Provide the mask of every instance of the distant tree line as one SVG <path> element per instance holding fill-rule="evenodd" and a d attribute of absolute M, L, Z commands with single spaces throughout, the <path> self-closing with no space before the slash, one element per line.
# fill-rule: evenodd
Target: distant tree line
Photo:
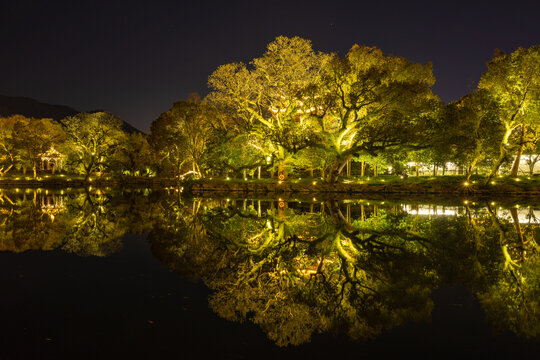
<path fill-rule="evenodd" d="M 279 37 L 269 44 L 265 53 L 248 64 L 233 63 L 220 66 L 209 77 L 209 94 L 203 99 L 195 94 L 177 102 L 152 123 L 150 135 L 138 133 L 127 134 L 121 130 L 120 120 L 108 113 L 83 113 L 63 119 L 60 124 L 47 119 L 31 120 L 16 115 L 0 121 L 0 177 L 12 169 L 32 169 L 35 178 L 40 155 L 53 145 L 67 156 L 66 169 L 89 178 L 91 174 L 155 175 L 184 178 L 270 176 L 284 180 L 289 176 L 319 176 L 331 183 L 350 170 L 352 161 L 361 176 L 389 173 L 401 175 L 418 173 L 420 166 L 429 166 L 434 175 L 445 172 L 449 163 L 459 167 L 467 181 L 475 171 L 487 174 L 486 183 L 503 169 L 516 177 L 523 154 L 528 154 L 530 173 L 539 160 L 538 147 L 540 136 L 540 46 L 518 49 L 510 55 L 496 50 L 475 91 L 450 104 L 445 104 L 430 90 L 435 81 L 431 63 L 418 64 L 401 57 L 385 55 L 378 48 L 354 45 L 344 57 L 313 51 L 310 41 L 297 37 Z"/>
<path fill-rule="evenodd" d="M 92 174 L 99 176 L 104 174 L 119 175 L 152 175 L 154 161 L 151 149 L 145 134 L 135 132 L 128 134 L 121 130 L 121 120 L 111 114 L 102 111 L 94 113 L 82 113 L 63 119 L 60 123 L 50 119 L 37 119 L 16 115 L 5 118 L 0 118 L 0 176 L 4 176 L 13 170 L 17 170 L 25 174 L 31 170 L 33 178 L 37 178 L 44 160 L 52 148 L 59 157 L 50 168 L 50 172 L 55 173 L 60 171 L 84 175 L 87 181 Z"/>

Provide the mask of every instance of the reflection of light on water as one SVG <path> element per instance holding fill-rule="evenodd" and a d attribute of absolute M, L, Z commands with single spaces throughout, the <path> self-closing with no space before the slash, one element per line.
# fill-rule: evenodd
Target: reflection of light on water
<path fill-rule="evenodd" d="M 403 208 L 407 213 L 414 215 L 433 215 L 450 216 L 458 214 L 458 206 L 451 207 L 443 206 L 419 205 L 415 206 L 411 205 L 404 205 Z"/>
<path fill-rule="evenodd" d="M 465 212 L 464 207 L 452 206 L 419 205 L 402 205 L 403 210 L 412 215 L 425 216 L 433 215 L 436 216 L 453 216 Z M 519 223 L 525 224 L 528 223 L 540 223 L 540 210 L 536 209 L 524 208 L 517 206 L 513 209 L 517 212 Z M 499 207 L 497 211 L 497 218 L 512 220 L 510 210 Z M 493 206 L 496 203 L 492 202 Z"/>
<path fill-rule="evenodd" d="M 524 208 L 516 208 L 517 215 L 519 220 L 519 223 L 523 224 L 532 223 L 536 223 L 536 224 L 540 223 L 540 210 L 536 209 Z M 512 217 L 510 211 L 511 210 L 503 209 L 498 211 L 498 217 L 512 221 Z"/>

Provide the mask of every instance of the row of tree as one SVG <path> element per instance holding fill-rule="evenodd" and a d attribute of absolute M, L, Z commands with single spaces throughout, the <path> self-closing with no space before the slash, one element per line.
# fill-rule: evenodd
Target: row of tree
<path fill-rule="evenodd" d="M 277 172 L 280 178 L 287 178 L 287 173 L 318 170 L 328 182 L 335 182 L 351 160 L 362 162 L 362 174 L 366 161 L 377 174 L 377 168 L 392 166 L 395 172 L 403 172 L 406 163 L 429 164 L 444 168 L 449 161 L 463 168 L 468 179 L 478 165 L 489 170 L 488 182 L 504 165 L 514 161 L 511 174 L 516 175 L 523 152 L 536 153 L 540 137 L 540 47 L 521 48 L 509 55 L 496 51 L 476 90 L 457 101 L 446 105 L 430 90 L 435 81 L 431 64 L 415 64 L 402 57 L 386 56 L 377 48 L 356 45 L 342 58 L 337 55 L 314 52 L 309 41 L 299 38 L 279 37 L 268 45 L 266 53 L 249 64 L 233 63 L 220 66 L 209 78 L 210 94 L 203 100 L 195 96 L 178 102 L 151 125 L 151 140 L 160 156 L 162 170 L 178 175 L 191 173 L 198 177 L 232 174 L 238 176 L 257 173 L 261 168 Z"/>
<path fill-rule="evenodd" d="M 40 159 L 52 145 L 66 156 L 65 167 L 68 171 L 84 174 L 87 180 L 93 173 L 152 175 L 183 177 L 189 175 L 196 178 L 218 176 L 260 176 L 263 169 L 283 180 L 290 174 L 316 173 L 331 183 L 337 181 L 344 168 L 354 161 L 361 162 L 361 176 L 365 173 L 367 163 L 374 175 L 391 167 L 392 173 L 399 174 L 412 170 L 406 166 L 414 162 L 417 174 L 420 164 L 430 164 L 435 171 L 452 163 L 464 169 L 467 180 L 479 166 L 488 173 L 487 182 L 505 165 L 513 164 L 510 174 L 516 177 L 522 153 L 537 154 L 540 137 L 540 46 L 517 50 L 509 55 L 496 51 L 475 91 L 446 106 L 430 89 L 435 81 L 430 63 L 418 64 L 401 57 L 385 56 L 378 48 L 354 45 L 345 57 L 313 51 L 310 41 L 299 38 L 279 37 L 268 45 L 267 51 L 249 64 L 233 63 L 221 66 L 209 76 L 210 93 L 204 100 L 195 94 L 175 104 L 151 124 L 151 135 L 122 132 L 120 120 L 107 112 L 83 113 L 63 119 L 60 124 L 48 119 L 29 119 L 19 116 L 0 119 L 0 177 L 13 168 L 32 169 L 35 177 Z M 531 171 L 540 156 L 530 156 Z"/>
<path fill-rule="evenodd" d="M 0 176 L 5 176 L 11 169 L 17 169 L 26 173 L 27 169 L 31 169 L 35 179 L 43 161 L 52 162 L 52 172 L 63 170 L 72 173 L 84 174 L 86 181 L 93 174 L 108 174 L 148 175 L 152 174 L 152 166 L 154 162 L 151 149 L 146 135 L 138 132 L 126 133 L 121 128 L 121 120 L 111 114 L 104 112 L 82 113 L 63 119 L 60 123 L 50 119 L 42 119 L 28 118 L 18 115 L 0 119 Z M 51 149 L 55 149 L 53 155 L 49 153 Z"/>

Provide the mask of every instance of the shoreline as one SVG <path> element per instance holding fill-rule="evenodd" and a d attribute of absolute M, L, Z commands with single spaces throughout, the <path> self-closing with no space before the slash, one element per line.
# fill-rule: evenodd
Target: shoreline
<path fill-rule="evenodd" d="M 257 181 L 199 180 L 184 181 L 179 183 L 177 179 L 154 177 L 156 178 L 124 178 L 94 179 L 90 181 L 85 181 L 81 179 L 52 179 L 30 180 L 0 179 L 0 189 L 27 188 L 48 188 L 52 189 L 69 188 L 105 187 L 120 188 L 149 188 L 158 189 L 183 187 L 184 192 L 197 196 L 210 193 L 221 194 L 286 195 L 313 195 L 317 194 L 334 195 L 339 197 L 348 196 L 376 195 L 383 196 L 393 195 L 402 196 L 410 195 L 417 196 L 485 197 L 527 197 L 540 199 L 540 186 L 524 184 L 517 185 L 504 183 L 486 186 L 479 184 L 470 184 L 465 186 L 461 182 L 446 183 L 437 179 L 420 183 L 416 182 L 388 183 L 359 181 L 355 182 L 341 182 L 333 184 L 328 184 L 321 181 L 306 181 L 302 182 L 286 181 Z"/>
<path fill-rule="evenodd" d="M 502 184 L 486 186 L 480 185 L 445 184 L 435 180 L 428 184 L 408 183 L 397 184 L 365 183 L 341 183 L 329 184 L 318 181 L 311 183 L 295 183 L 286 181 L 269 183 L 214 181 L 194 181 L 186 185 L 186 190 L 195 195 L 203 193 L 221 193 L 266 194 L 315 194 L 360 195 L 374 194 L 381 195 L 398 195 L 433 196 L 448 195 L 454 197 L 474 197 L 512 196 L 540 198 L 540 186 L 522 186 L 507 184 Z"/>

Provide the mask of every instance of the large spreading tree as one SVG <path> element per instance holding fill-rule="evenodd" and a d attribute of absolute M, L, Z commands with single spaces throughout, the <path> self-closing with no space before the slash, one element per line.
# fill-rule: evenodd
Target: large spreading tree
<path fill-rule="evenodd" d="M 412 147 L 427 143 L 430 137 L 428 122 L 432 120 L 440 105 L 440 101 L 431 91 L 430 86 L 435 82 L 431 64 L 414 64 L 404 58 L 392 56 L 384 56 L 380 50 L 373 47 L 359 46 L 355 45 L 342 60 L 336 55 L 326 64 L 318 91 L 314 92 L 306 96 L 306 100 L 314 111 L 310 114 L 317 119 L 321 142 L 317 145 L 323 148 L 334 156 L 334 162 L 327 176 L 327 182 L 334 183 L 349 160 L 363 153 L 376 157 L 384 150 L 395 149 L 406 145 Z"/>
<path fill-rule="evenodd" d="M 235 116 L 236 127 L 242 132 L 250 134 L 254 144 L 248 142 L 246 146 L 263 144 L 265 155 L 277 159 L 279 176 L 286 178 L 286 164 L 291 155 L 311 145 L 316 135 L 309 115 L 313 110 L 304 103 L 304 92 L 315 84 L 320 75 L 327 55 L 314 53 L 310 41 L 297 37 L 289 38 L 280 36 L 270 43 L 262 57 L 255 59 L 248 65 L 241 63 L 233 63 L 220 66 L 209 78 L 209 85 L 212 91 L 207 99 Z"/>
<path fill-rule="evenodd" d="M 108 168 L 113 157 L 118 149 L 125 141 L 125 134 L 121 128 L 121 120 L 109 113 L 105 112 L 97 112 L 93 113 L 81 113 L 64 119 L 63 122 L 65 131 L 68 136 L 71 152 L 69 159 L 75 170 L 85 175 L 85 181 L 89 179 L 91 174 L 96 171 L 102 172 Z"/>

